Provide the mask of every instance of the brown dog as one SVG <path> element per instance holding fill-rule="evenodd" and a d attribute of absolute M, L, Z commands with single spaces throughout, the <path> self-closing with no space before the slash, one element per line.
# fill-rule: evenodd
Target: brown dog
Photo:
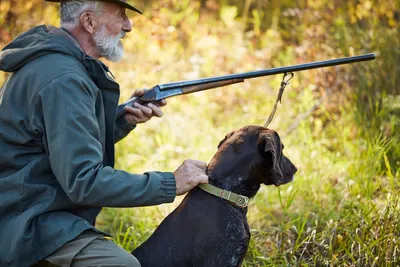
<path fill-rule="evenodd" d="M 151 266 L 176 267 L 200 266 L 209 267 L 240 266 L 246 254 L 250 238 L 250 232 L 246 217 L 247 209 L 234 204 L 226 200 L 210 194 L 197 187 L 187 194 L 183 201 L 172 213 L 168 215 L 155 231 L 151 237 L 131 253 L 140 261 L 143 267 Z M 278 135 L 275 131 L 260 126 L 248 126 L 230 133 L 219 143 L 217 151 L 208 166 L 207 173 L 209 177 L 209 183 L 221 189 L 225 192 L 230 191 L 243 196 L 252 197 L 256 194 L 261 184 L 278 186 L 292 181 L 297 168 L 282 153 L 283 146 Z"/>

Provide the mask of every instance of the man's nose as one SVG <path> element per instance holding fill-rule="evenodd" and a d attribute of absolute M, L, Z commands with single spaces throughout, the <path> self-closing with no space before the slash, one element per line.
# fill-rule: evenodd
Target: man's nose
<path fill-rule="evenodd" d="M 122 26 L 122 30 L 126 32 L 131 32 L 132 30 L 132 24 L 129 18 L 126 17 L 124 21 Z"/>

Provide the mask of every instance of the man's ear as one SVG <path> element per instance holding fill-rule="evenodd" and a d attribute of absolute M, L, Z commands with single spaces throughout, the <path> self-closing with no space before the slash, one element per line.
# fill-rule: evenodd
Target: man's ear
<path fill-rule="evenodd" d="M 92 34 L 96 31 L 95 30 L 98 26 L 98 19 L 90 12 L 86 12 L 82 13 L 79 19 L 79 21 L 82 27 L 88 32 Z"/>
<path fill-rule="evenodd" d="M 268 173 L 272 174 L 272 184 L 279 180 L 283 178 L 283 174 L 280 166 L 279 165 L 281 158 L 282 153 L 280 139 L 278 135 L 272 132 L 267 132 L 260 136 L 258 142 L 258 148 L 260 153 L 265 159 L 270 168 L 268 169 Z M 266 184 L 271 184 L 267 180 Z"/>
<path fill-rule="evenodd" d="M 229 133 L 224 137 L 224 139 L 220 141 L 217 147 L 219 149 L 221 145 L 235 133 L 235 131 L 233 131 Z"/>

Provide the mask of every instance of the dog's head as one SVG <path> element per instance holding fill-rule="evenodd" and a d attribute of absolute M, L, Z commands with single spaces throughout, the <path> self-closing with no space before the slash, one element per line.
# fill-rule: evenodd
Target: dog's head
<path fill-rule="evenodd" d="M 226 189 L 238 191 L 252 196 L 256 193 L 262 183 L 269 185 L 274 185 L 278 186 L 292 181 L 295 173 L 297 169 L 288 158 L 283 155 L 282 151 L 284 147 L 280 140 L 279 136 L 275 131 L 259 126 L 247 126 L 227 134 L 223 140 L 219 143 L 217 152 L 208 165 L 208 174 L 210 179 Z"/>

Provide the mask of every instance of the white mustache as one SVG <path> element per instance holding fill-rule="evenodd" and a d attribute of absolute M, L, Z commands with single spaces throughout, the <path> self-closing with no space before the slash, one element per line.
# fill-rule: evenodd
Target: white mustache
<path fill-rule="evenodd" d="M 122 30 L 119 34 L 119 39 L 122 39 L 126 37 L 126 32 Z"/>

